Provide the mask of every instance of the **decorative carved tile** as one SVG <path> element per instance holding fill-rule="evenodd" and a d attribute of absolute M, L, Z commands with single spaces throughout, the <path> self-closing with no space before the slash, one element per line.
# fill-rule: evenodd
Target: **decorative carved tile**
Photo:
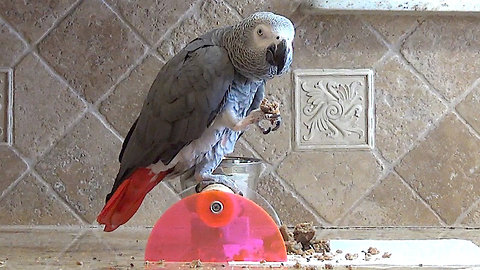
<path fill-rule="evenodd" d="M 369 149 L 373 147 L 374 139 L 374 114 L 373 91 L 373 71 L 368 69 L 357 69 L 353 70 L 341 69 L 300 69 L 294 71 L 295 90 L 294 101 L 294 149 L 299 150 L 328 149 L 350 148 L 359 149 Z"/>
<path fill-rule="evenodd" d="M 10 69 L 4 68 L 0 68 L 0 143 L 4 143 L 11 144 L 12 142 L 12 133 L 11 135 L 13 121 L 12 108 L 12 73 Z"/>

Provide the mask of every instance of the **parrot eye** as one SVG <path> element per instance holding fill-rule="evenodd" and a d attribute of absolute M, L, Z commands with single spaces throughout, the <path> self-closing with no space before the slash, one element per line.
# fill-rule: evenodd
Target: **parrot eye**
<path fill-rule="evenodd" d="M 261 28 L 260 28 L 257 30 L 257 34 L 260 36 L 264 35 L 263 34 L 263 32 Z"/>

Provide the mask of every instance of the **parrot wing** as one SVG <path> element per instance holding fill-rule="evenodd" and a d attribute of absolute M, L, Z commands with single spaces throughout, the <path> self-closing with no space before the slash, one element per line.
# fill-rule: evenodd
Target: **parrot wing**
<path fill-rule="evenodd" d="M 234 68 L 225 49 L 216 45 L 213 39 L 215 35 L 214 31 L 194 40 L 175 56 L 167 62 L 158 74 L 152 85 L 139 116 L 126 137 L 119 157 L 121 166 L 110 196 L 122 182 L 126 178 L 138 168 L 145 167 L 160 161 L 164 164 L 169 164 L 182 148 L 194 140 L 199 138 L 205 130 L 212 122 L 217 114 L 222 110 L 225 100 L 234 78 Z"/>

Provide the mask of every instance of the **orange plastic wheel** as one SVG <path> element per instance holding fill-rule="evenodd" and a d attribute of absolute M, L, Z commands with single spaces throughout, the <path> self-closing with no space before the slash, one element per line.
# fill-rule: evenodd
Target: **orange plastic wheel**
<path fill-rule="evenodd" d="M 192 195 L 178 202 L 168 209 L 156 223 L 151 233 L 146 246 L 145 261 L 189 262 L 198 259 L 204 262 L 257 261 L 283 262 L 287 260 L 285 245 L 277 226 L 270 216 L 260 207 L 253 202 L 241 196 L 220 191 L 208 191 Z"/>

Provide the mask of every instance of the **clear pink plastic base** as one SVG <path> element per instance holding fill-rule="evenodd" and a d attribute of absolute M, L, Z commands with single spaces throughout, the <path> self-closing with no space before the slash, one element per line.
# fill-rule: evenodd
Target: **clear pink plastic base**
<path fill-rule="evenodd" d="M 260 207 L 253 202 L 241 196 L 219 191 L 208 191 L 192 195 L 178 202 L 168 209 L 156 223 L 149 237 L 145 253 L 145 260 L 150 262 L 164 260 L 168 262 L 190 262 L 198 259 L 203 262 L 254 261 L 283 262 L 287 260 L 285 245 L 277 226 L 270 216 Z M 219 213 L 213 213 L 210 208 L 214 201 L 222 202 L 223 210 Z"/>

